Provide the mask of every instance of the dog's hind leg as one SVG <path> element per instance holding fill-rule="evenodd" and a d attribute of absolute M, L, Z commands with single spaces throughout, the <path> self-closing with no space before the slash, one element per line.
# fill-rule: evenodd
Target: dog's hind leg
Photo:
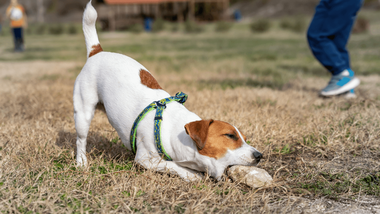
<path fill-rule="evenodd" d="M 77 88 L 80 88 L 75 86 L 74 90 L 74 94 L 73 98 L 74 104 L 74 112 L 75 126 L 77 133 L 77 138 L 76 142 L 77 148 L 76 160 L 78 166 L 83 166 L 87 165 L 86 151 L 87 137 L 91 122 L 94 115 L 95 109 L 98 102 L 98 96 L 94 93 L 82 93 L 84 92 Z"/>

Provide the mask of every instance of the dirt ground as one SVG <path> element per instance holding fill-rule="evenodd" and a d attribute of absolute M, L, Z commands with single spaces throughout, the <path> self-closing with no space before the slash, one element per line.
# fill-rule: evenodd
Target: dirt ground
<path fill-rule="evenodd" d="M 337 149 L 341 144 L 336 144 L 337 136 L 329 137 L 330 147 L 320 145 L 312 148 L 318 154 L 307 153 L 311 148 L 306 144 L 297 144 L 298 156 L 273 154 L 273 147 L 263 144 L 264 140 L 273 139 L 277 142 L 285 141 L 290 142 L 311 130 L 317 133 L 323 131 L 323 126 L 334 120 L 324 121 L 314 116 L 306 116 L 316 109 L 328 105 L 333 109 L 346 107 L 347 101 L 342 98 L 335 98 L 327 101 L 317 97 L 316 92 L 326 82 L 322 79 L 308 79 L 304 82 L 296 81 L 283 90 L 275 90 L 263 88 L 238 87 L 234 89 L 220 90 L 199 89 L 183 84 L 183 82 L 218 78 L 217 74 L 207 73 L 194 79 L 194 75 L 173 74 L 170 78 L 153 72 L 163 87 L 173 94 L 179 89 L 187 92 L 190 96 L 187 107 L 204 118 L 216 118 L 229 121 L 239 127 L 247 136 L 255 147 L 260 149 L 266 156 L 262 167 L 271 173 L 279 184 L 291 178 L 285 172 L 281 176 L 281 167 L 290 168 L 289 164 L 301 168 L 311 168 L 318 171 L 328 171 L 333 174 L 360 169 L 374 171 L 379 170 L 378 154 L 369 144 L 379 144 L 377 125 L 363 128 L 373 131 L 365 131 L 364 135 L 358 130 L 352 130 L 358 140 L 366 138 L 366 142 L 361 142 L 361 148 L 354 144 L 347 145 L 349 149 Z M 43 167 L 49 167 L 49 161 L 43 162 L 53 156 L 57 157 L 66 151 L 73 161 L 75 136 L 72 107 L 72 89 L 76 74 L 83 64 L 82 62 L 42 61 L 22 61 L 20 62 L 0 62 L 0 102 L 1 108 L 0 145 L 3 149 L 0 155 L 0 180 L 13 178 L 5 170 L 16 170 L 15 165 L 25 165 L 20 171 L 34 169 L 39 163 Z M 259 194 L 253 193 L 259 202 L 248 212 L 277 213 L 380 213 L 380 199 L 374 196 L 355 194 L 355 198 L 340 198 L 335 200 L 328 196 L 316 197 L 309 194 L 293 194 L 288 185 L 282 185 L 278 191 L 284 191 L 281 197 L 274 197 L 262 190 Z M 362 84 L 357 92 L 359 96 L 355 101 L 350 101 L 351 109 L 363 104 L 369 106 L 362 115 L 366 120 L 371 117 L 375 119 L 374 124 L 378 124 L 379 112 L 375 106 L 379 105 L 376 99 L 379 93 L 370 89 L 377 86 L 380 76 L 360 76 Z M 90 130 L 89 151 L 104 149 L 117 135 L 109 124 L 104 114 L 97 112 Z M 5 191 L 7 181 L 2 181 L 0 194 L 3 199 L 0 203 L 1 209 L 22 213 L 21 207 L 31 207 L 34 202 L 29 201 L 20 193 L 10 187 Z M 344 114 L 325 109 L 317 113 L 326 118 L 344 118 L 356 113 L 350 112 Z M 193 210 L 176 206 L 171 212 L 184 213 L 192 213 L 207 212 L 207 209 L 193 206 Z M 113 145 L 104 156 L 131 156 L 128 152 L 113 151 L 122 147 Z M 53 209 L 57 202 L 52 201 L 48 198 L 44 208 L 45 212 L 67 212 L 71 209 L 58 210 Z M 230 208 L 219 211 L 236 213 L 247 212 L 239 209 L 235 210 L 230 203 Z M 119 212 L 110 208 L 101 206 L 98 211 L 107 212 Z M 357 157 L 343 155 L 350 151 L 360 153 Z M 49 188 L 49 184 L 41 184 L 41 188 Z M 123 188 L 115 183 L 113 189 Z M 17 150 L 5 149 L 8 145 Z M 45 152 L 37 149 L 44 146 Z M 223 198 L 223 203 L 231 198 Z M 175 185 L 181 184 L 180 178 Z M 98 145 L 100 141 L 104 148 Z M 246 189 L 244 186 L 236 189 Z M 93 163 L 97 161 L 95 155 Z M 300 130 L 302 126 L 306 130 Z M 55 153 L 49 156 L 49 152 Z M 46 145 L 52 143 L 50 147 Z"/>

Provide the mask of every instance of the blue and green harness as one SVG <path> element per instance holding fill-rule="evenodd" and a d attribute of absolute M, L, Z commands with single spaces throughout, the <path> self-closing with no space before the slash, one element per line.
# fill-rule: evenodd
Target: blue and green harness
<path fill-rule="evenodd" d="M 133 126 L 131 130 L 130 137 L 131 148 L 133 153 L 136 154 L 136 141 L 137 129 L 138 125 L 145 116 L 150 112 L 156 108 L 156 112 L 154 120 L 154 137 L 157 150 L 160 156 L 162 156 L 165 160 L 170 161 L 172 161 L 172 159 L 166 152 L 163 146 L 161 138 L 161 123 L 163 119 L 162 117 L 164 109 L 166 108 L 166 105 L 174 101 L 176 101 L 182 104 L 187 100 L 188 96 L 188 95 L 182 92 L 178 92 L 176 95 L 171 97 L 162 99 L 158 101 L 153 102 L 144 109 L 139 115 L 134 122 Z"/>

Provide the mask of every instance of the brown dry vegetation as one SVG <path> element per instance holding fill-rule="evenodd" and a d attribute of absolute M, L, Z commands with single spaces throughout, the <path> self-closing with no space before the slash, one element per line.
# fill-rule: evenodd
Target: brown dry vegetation
<path fill-rule="evenodd" d="M 40 37 L 30 38 L 29 46 L 34 52 L 15 56 L 18 61 L 4 61 L 13 57 L 10 51 L 11 44 L 2 43 L 0 69 L 0 209 L 6 213 L 97 213 L 126 212 L 149 213 L 274 213 L 281 212 L 302 213 L 333 212 L 374 212 L 379 209 L 379 140 L 380 104 L 379 75 L 358 75 L 363 82 L 357 91 L 358 99 L 346 100 L 341 97 L 326 99 L 318 97 L 317 92 L 328 82 L 328 76 L 310 74 L 300 71 L 294 73 L 292 69 L 310 68 L 322 73 L 323 69 L 315 62 L 303 42 L 303 36 L 284 32 L 269 32 L 263 36 L 258 34 L 254 38 L 262 43 L 268 40 L 273 52 L 246 53 L 250 60 L 232 50 L 203 50 L 206 44 L 189 42 L 193 49 L 174 50 L 173 46 L 166 46 L 165 51 L 152 46 L 154 54 L 167 57 L 154 60 L 144 51 L 150 47 L 143 46 L 132 52 L 134 46 L 126 47 L 125 53 L 141 60 L 157 79 L 161 86 L 171 94 L 182 91 L 190 95 L 185 107 L 206 119 L 211 118 L 226 121 L 238 127 L 247 137 L 251 144 L 264 154 L 264 159 L 259 166 L 269 172 L 275 179 L 275 184 L 271 187 L 256 190 L 228 180 L 217 182 L 209 177 L 199 182 L 186 183 L 178 177 L 143 169 L 133 164 L 133 155 L 123 147 L 114 129 L 110 126 L 104 113 L 97 111 L 92 123 L 88 139 L 89 167 L 84 169 L 75 167 L 75 144 L 76 136 L 73 117 L 72 96 L 73 83 L 85 60 L 84 44 L 81 37 L 45 37 L 47 45 L 42 51 L 33 46 L 39 43 Z M 126 44 L 139 45 L 142 41 L 154 44 L 167 40 L 168 35 L 164 33 L 160 35 L 145 35 L 104 34 L 101 39 L 103 48 L 107 50 Z M 55 58 L 51 61 L 30 61 L 34 54 L 55 53 L 57 46 L 66 46 L 64 52 L 58 52 L 59 56 L 75 52 L 79 60 L 71 59 L 69 55 L 64 61 Z M 353 38 L 354 49 L 366 56 L 377 56 L 378 50 L 360 47 L 369 39 L 376 39 L 371 35 L 360 35 Z M 292 73 L 291 79 L 283 76 L 279 79 L 261 74 L 260 66 L 266 72 L 282 71 Z M 294 46 L 300 44 L 295 58 L 282 57 L 278 47 L 283 50 Z M 379 64 L 354 61 L 357 68 L 368 72 Z M 197 37 L 200 41 L 205 40 L 208 45 L 210 38 L 221 39 L 225 37 L 210 34 Z M 238 40 L 252 37 L 250 32 L 238 33 Z M 191 42 L 193 36 L 170 37 L 174 44 L 180 37 Z M 196 58 L 205 51 L 212 58 L 205 59 Z M 220 60 L 220 52 L 233 53 Z M 236 34 L 230 33 L 225 38 L 235 38 Z M 190 60 L 176 57 L 189 56 Z M 249 73 L 251 67 L 259 69 Z M 70 48 L 77 45 L 80 50 Z"/>

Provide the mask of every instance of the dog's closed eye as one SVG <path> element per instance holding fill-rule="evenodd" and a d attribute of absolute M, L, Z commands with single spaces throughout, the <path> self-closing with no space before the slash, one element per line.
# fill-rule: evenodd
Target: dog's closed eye
<path fill-rule="evenodd" d="M 238 139 L 238 137 L 234 134 L 225 134 L 223 135 L 233 140 L 237 141 Z"/>

